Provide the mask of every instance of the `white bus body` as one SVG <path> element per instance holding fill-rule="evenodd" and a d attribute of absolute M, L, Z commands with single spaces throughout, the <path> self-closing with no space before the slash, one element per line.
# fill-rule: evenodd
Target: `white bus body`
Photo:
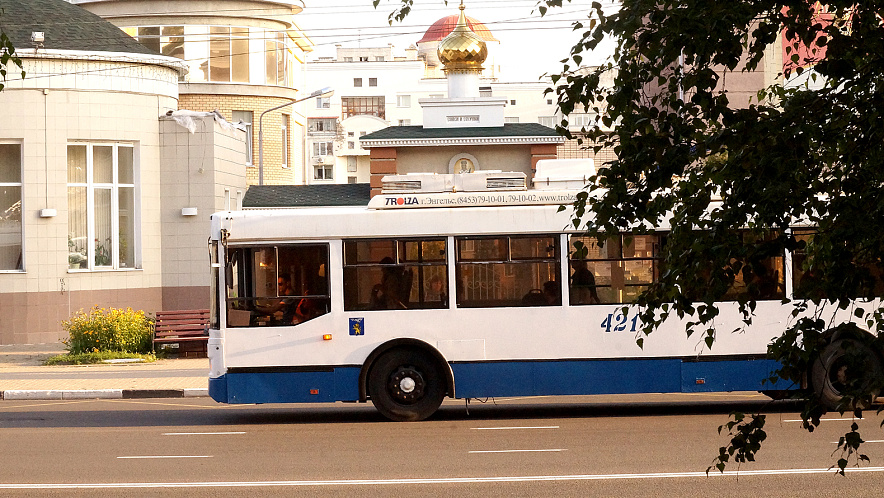
<path fill-rule="evenodd" d="M 399 420 L 422 419 L 437 408 L 410 408 L 435 383 L 448 397 L 465 398 L 512 396 L 776 390 L 790 387 L 763 383 L 779 365 L 765 358 L 767 345 L 785 329 L 791 309 L 776 299 L 759 301 L 752 326 L 731 334 L 741 323 L 736 303 L 723 303 L 714 348 L 707 350 L 701 337 L 686 337 L 684 321 L 671 317 L 645 341 L 642 349 L 635 343 L 640 325 L 634 310 L 622 315 L 623 299 L 607 299 L 608 303 L 572 304 L 568 250 L 572 248 L 570 211 L 557 208 L 575 193 L 526 191 L 488 194 L 400 194 L 375 196 L 370 207 L 261 210 L 216 213 L 212 217 L 214 284 L 213 323 L 209 336 L 210 394 L 218 402 L 247 403 L 366 401 L 372 397 L 372 371 L 381 359 L 401 363 L 375 383 L 386 381 L 399 410 L 380 409 L 386 416 Z M 345 280 L 345 275 L 379 275 L 376 268 L 345 268 L 351 255 L 379 240 L 384 247 L 428 239 L 439 248 L 444 240 L 444 255 L 431 270 L 444 273 L 447 301 L 435 309 L 371 309 L 350 303 L 357 284 Z M 299 247 L 306 247 L 314 260 L 327 250 L 326 261 L 315 264 L 307 278 L 294 262 L 285 263 L 296 279 L 322 277 L 328 284 L 321 292 L 322 314 L 301 323 L 273 324 L 273 318 L 261 317 L 261 300 L 281 300 L 267 309 L 292 303 L 272 293 L 246 296 L 244 271 L 269 271 L 263 290 L 286 254 L 298 254 Z M 544 305 L 521 305 L 491 292 L 489 300 L 467 301 L 465 288 L 477 296 L 483 285 L 505 285 L 523 273 L 536 281 L 537 268 L 555 271 L 547 278 L 558 283 L 559 298 Z M 630 260 L 623 257 L 595 261 L 596 279 L 611 284 L 603 290 L 614 296 L 654 265 L 648 259 Z M 466 262 L 468 252 L 483 244 L 512 251 L 500 261 Z M 528 255 L 524 268 L 517 265 L 516 245 L 537 248 L 536 240 L 524 236 L 550 237 L 549 254 Z M 791 294 L 790 265 L 785 257 L 777 262 L 782 294 Z M 392 351 L 404 351 L 423 359 L 388 358 Z M 412 283 L 415 297 L 430 284 Z M 623 267 L 638 268 L 623 278 Z M 441 207 L 445 205 L 479 204 L 469 207 Z M 317 295 L 302 289 L 296 296 Z M 238 326 L 230 324 L 238 313 Z"/>

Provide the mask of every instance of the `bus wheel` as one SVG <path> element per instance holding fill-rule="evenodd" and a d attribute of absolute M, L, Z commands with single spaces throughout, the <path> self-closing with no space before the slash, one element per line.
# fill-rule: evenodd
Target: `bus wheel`
<path fill-rule="evenodd" d="M 394 349 L 384 354 L 377 359 L 371 369 L 368 380 L 368 390 L 372 403 L 381 414 L 393 421 L 418 421 L 427 418 L 437 410 L 445 396 L 444 377 L 439 365 L 426 354 L 416 349 Z"/>
<path fill-rule="evenodd" d="M 831 410 L 845 410 L 867 409 L 878 395 L 877 389 L 862 399 L 855 399 L 848 405 L 842 407 L 842 399 L 845 393 L 852 390 L 868 390 L 881 381 L 884 370 L 881 358 L 867 345 L 857 339 L 846 338 L 833 341 L 824 348 L 813 365 L 811 371 L 811 384 L 824 407 Z"/>

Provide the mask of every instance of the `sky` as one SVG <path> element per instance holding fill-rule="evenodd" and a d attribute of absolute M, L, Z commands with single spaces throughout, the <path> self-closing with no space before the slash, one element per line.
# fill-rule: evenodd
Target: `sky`
<path fill-rule="evenodd" d="M 551 8 L 542 19 L 536 10 L 537 0 L 465 0 L 466 14 L 484 23 L 501 43 L 495 48 L 495 60 L 501 68 L 501 82 L 535 82 L 543 73 L 556 74 L 563 68 L 560 60 L 568 57 L 570 49 L 580 38 L 571 28 L 575 20 L 588 20 L 591 0 L 572 0 L 560 8 Z M 447 5 L 441 0 L 415 0 L 411 13 L 403 22 L 389 25 L 386 17 L 400 5 L 400 0 L 382 0 L 377 9 L 373 8 L 371 0 L 305 0 L 305 9 L 294 19 L 317 46 L 310 59 L 322 56 L 334 56 L 335 44 L 341 44 L 345 47 L 378 47 L 393 43 L 395 55 L 404 55 L 404 49 L 418 41 L 431 24 L 443 17 L 458 13 L 459 0 L 449 0 Z M 605 50 L 584 58 L 586 64 L 600 63 L 612 50 L 610 42 Z"/>

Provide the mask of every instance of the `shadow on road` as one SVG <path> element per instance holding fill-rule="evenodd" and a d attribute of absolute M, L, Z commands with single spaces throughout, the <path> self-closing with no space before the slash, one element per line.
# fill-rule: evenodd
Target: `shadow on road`
<path fill-rule="evenodd" d="M 0 402 L 0 427 L 9 428 L 146 427 L 183 426 L 206 427 L 226 427 L 240 425 L 390 423 L 376 412 L 371 404 L 340 403 L 327 405 L 222 405 L 206 399 L 190 400 L 91 400 L 79 402 Z M 472 402 L 467 406 L 463 400 L 446 402 L 428 421 L 549 419 L 615 417 L 646 417 L 717 414 L 726 415 L 734 411 L 749 413 L 776 413 L 800 411 L 798 402 L 787 400 L 782 401 L 756 400 L 594 402 L 564 403 L 552 401 L 556 398 L 545 398 L 543 402 L 527 399 L 523 401 L 510 399 L 504 404 L 497 404 L 492 400 L 482 403 Z"/>

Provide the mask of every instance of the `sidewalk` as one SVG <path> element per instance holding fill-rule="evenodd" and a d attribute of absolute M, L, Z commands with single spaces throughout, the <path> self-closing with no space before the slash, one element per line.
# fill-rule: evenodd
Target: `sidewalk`
<path fill-rule="evenodd" d="M 127 363 L 84 365 L 63 365 L 43 366 L 43 360 L 65 352 L 64 344 L 41 344 L 37 345 L 0 345 L 0 399 L 77 399 L 100 398 L 133 398 L 207 396 L 209 363 L 207 358 L 187 359 L 164 359 L 151 363 Z"/>

